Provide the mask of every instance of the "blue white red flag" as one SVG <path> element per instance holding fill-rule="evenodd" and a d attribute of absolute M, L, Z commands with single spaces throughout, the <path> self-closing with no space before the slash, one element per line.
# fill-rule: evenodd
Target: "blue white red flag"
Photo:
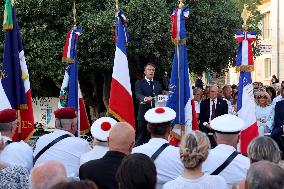
<path fill-rule="evenodd" d="M 180 9 L 179 8 L 175 9 L 171 17 L 172 21 L 172 38 L 176 44 L 174 57 L 171 75 L 170 81 L 169 88 L 168 100 L 166 106 L 171 108 L 175 111 L 177 116 L 173 121 L 174 127 L 170 137 L 170 143 L 177 146 L 183 134 L 186 134 L 192 130 L 198 129 L 198 124 L 195 109 L 195 104 L 193 99 L 193 95 L 190 77 L 185 40 L 186 36 L 185 25 L 185 18 L 187 18 L 189 14 L 189 9 L 187 5 L 187 7 Z M 184 133 L 181 132 L 184 130 Z"/>
<path fill-rule="evenodd" d="M 135 127 L 134 109 L 132 95 L 130 80 L 129 70 L 126 49 L 126 44 L 128 41 L 128 35 L 126 27 L 126 18 L 119 9 L 116 13 L 116 48 L 114 62 L 112 78 L 108 111 L 118 119 L 118 120 L 127 122 L 134 127 Z"/>
<path fill-rule="evenodd" d="M 238 116 L 239 117 L 243 119 L 245 123 L 245 127 L 243 131 L 241 133 L 240 141 L 241 153 L 243 154 L 247 154 L 247 148 L 249 144 L 254 138 L 258 136 L 258 130 L 255 111 L 255 103 L 254 99 L 252 81 L 250 72 L 240 72 L 239 86 L 238 89 L 238 100 L 237 104 Z"/>
<path fill-rule="evenodd" d="M 252 42 L 254 42 L 256 39 L 256 33 L 254 32 L 243 32 L 240 30 L 239 29 L 236 33 L 235 38 L 239 46 L 237 57 L 236 64 L 237 67 L 248 67 L 246 68 L 251 67 L 250 69 L 254 68 L 253 67 L 254 63 L 253 57 Z M 245 72 L 246 70 L 246 69 L 244 70 Z M 242 68 L 240 69 L 243 70 Z"/>
<path fill-rule="evenodd" d="M 79 85 L 78 80 L 78 68 L 77 49 L 78 39 L 81 34 L 81 29 L 73 28 L 67 33 L 66 42 L 64 47 L 62 61 L 66 63 L 66 68 L 63 82 L 61 88 L 59 99 L 60 99 L 59 103 L 59 107 L 73 107 L 78 113 L 78 129 L 82 132 L 80 133 L 87 131 L 90 127 L 85 108 L 85 106 Z"/>
<path fill-rule="evenodd" d="M 10 4 L 12 9 L 10 11 L 11 15 L 7 16 L 13 19 L 7 30 L 5 32 L 5 42 L 4 51 L 3 68 L 2 72 L 3 72 L 2 78 L 0 78 L 0 110 L 8 108 L 19 110 L 20 125 L 17 132 L 13 138 L 14 141 L 21 140 L 27 140 L 31 137 L 34 132 L 34 121 L 32 105 L 32 98 L 30 86 L 29 75 L 25 59 L 22 41 L 20 34 L 18 23 L 16 17 L 16 11 L 15 7 Z"/>

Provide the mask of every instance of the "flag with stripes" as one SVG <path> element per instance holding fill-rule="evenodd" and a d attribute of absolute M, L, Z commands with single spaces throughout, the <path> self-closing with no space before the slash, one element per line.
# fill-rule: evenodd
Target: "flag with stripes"
<path fill-rule="evenodd" d="M 175 111 L 177 115 L 173 123 L 175 125 L 171 133 L 170 138 L 170 144 L 177 146 L 179 143 L 182 135 L 186 134 L 192 130 L 198 130 L 198 123 L 195 110 L 195 104 L 193 98 L 193 93 L 190 78 L 190 76 L 187 55 L 186 43 L 186 39 L 185 20 L 189 15 L 189 7 L 187 6 L 183 8 L 175 8 L 171 16 L 172 22 L 172 40 L 176 46 L 175 51 L 172 69 L 170 81 L 169 88 L 168 100 L 166 106 L 171 108 Z"/>
<path fill-rule="evenodd" d="M 127 122 L 134 127 L 135 127 L 134 109 L 132 95 L 130 80 L 129 70 L 127 57 L 126 50 L 126 44 L 128 41 L 128 33 L 126 27 L 126 19 L 121 10 L 116 11 L 116 48 L 114 62 L 112 78 L 110 94 L 109 105 L 109 112 L 115 117 L 119 120 Z"/>
<path fill-rule="evenodd" d="M 32 104 L 32 96 L 30 87 L 29 74 L 25 58 L 23 46 L 19 28 L 16 16 L 16 11 L 15 6 L 11 4 L 10 0 L 7 0 L 5 6 L 4 26 L 5 34 L 4 55 L 3 62 L 2 73 L 0 77 L 0 110 L 8 108 L 19 110 L 19 115 L 18 115 L 20 123 L 17 132 L 13 138 L 14 141 L 23 140 L 27 141 L 34 133 L 34 120 Z"/>
<path fill-rule="evenodd" d="M 66 68 L 63 82 L 62 82 L 59 99 L 59 107 L 73 107 L 78 113 L 78 129 L 81 133 L 85 133 L 89 130 L 90 126 L 87 115 L 84 102 L 79 85 L 78 80 L 78 68 L 77 51 L 77 47 L 78 39 L 81 34 L 81 29 L 76 28 L 72 28 L 68 33 L 66 37 L 66 40 L 63 52 L 62 61 L 66 63 Z"/>

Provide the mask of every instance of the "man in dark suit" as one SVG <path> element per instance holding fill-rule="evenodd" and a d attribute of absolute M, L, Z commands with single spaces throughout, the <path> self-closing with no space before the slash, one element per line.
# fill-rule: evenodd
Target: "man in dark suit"
<path fill-rule="evenodd" d="M 132 126 L 125 122 L 119 122 L 112 127 L 110 131 L 108 139 L 109 151 L 100 159 L 90 161 L 82 165 L 79 170 L 79 176 L 81 180 L 88 179 L 94 181 L 100 189 L 119 189 L 118 184 L 116 178 L 116 174 L 117 170 L 120 165 L 122 160 L 125 156 L 130 154 L 134 145 L 135 141 L 135 131 Z"/>
<path fill-rule="evenodd" d="M 148 142 L 151 138 L 150 134 L 147 129 L 147 123 L 145 120 L 144 116 L 146 112 L 150 109 L 155 107 L 155 104 L 154 97 L 162 93 L 162 89 L 160 83 L 157 81 L 153 80 L 155 71 L 155 67 L 153 64 L 149 63 L 144 67 L 144 72 L 145 76 L 142 80 L 138 80 L 135 84 L 135 91 L 136 97 L 139 101 L 139 108 L 137 117 L 138 123 L 137 137 L 136 144 L 138 146 Z"/>
<path fill-rule="evenodd" d="M 206 134 L 210 133 L 214 133 L 214 131 L 210 126 L 210 121 L 219 116 L 226 114 L 228 114 L 228 106 L 227 102 L 219 98 L 217 98 L 218 94 L 218 87 L 215 85 L 211 86 L 210 85 L 209 94 L 209 98 L 201 101 L 200 108 L 199 123 L 199 127 L 200 131 L 205 132 Z M 211 143 L 211 147 L 213 148 L 217 145 L 212 135 L 207 136 L 209 137 Z"/>
<path fill-rule="evenodd" d="M 281 151 L 284 152 L 284 144 L 282 138 L 281 140 L 281 135 L 283 135 L 284 131 L 284 100 L 277 102 L 275 106 L 275 111 L 274 124 L 274 128 L 272 129 L 271 136 L 277 143 L 278 144 Z M 281 96 L 284 96 L 284 87 L 281 87 Z"/>

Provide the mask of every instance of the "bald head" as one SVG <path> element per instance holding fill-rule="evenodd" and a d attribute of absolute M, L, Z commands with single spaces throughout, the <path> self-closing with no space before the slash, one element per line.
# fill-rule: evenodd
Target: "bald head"
<path fill-rule="evenodd" d="M 112 151 L 119 151 L 128 155 L 129 154 L 131 153 L 135 140 L 135 131 L 132 126 L 125 122 L 119 122 L 115 124 L 110 131 L 108 141 L 109 145 L 109 149 Z"/>
<path fill-rule="evenodd" d="M 33 168 L 30 175 L 30 188 L 33 189 L 50 189 L 50 188 L 58 183 L 62 182 L 66 180 L 67 176 L 64 166 L 60 162 L 54 161 L 46 161 Z"/>
<path fill-rule="evenodd" d="M 224 134 L 218 133 L 216 132 L 214 136 L 215 136 L 216 143 L 219 144 L 224 144 L 232 146 L 236 148 L 237 150 L 237 146 L 239 139 L 239 134 Z"/>
<path fill-rule="evenodd" d="M 247 175 L 247 180 L 246 178 L 248 189 L 283 189 L 284 183 L 284 171 L 281 167 L 274 163 L 267 161 L 258 161 L 260 162 L 253 163 L 249 169 Z"/>

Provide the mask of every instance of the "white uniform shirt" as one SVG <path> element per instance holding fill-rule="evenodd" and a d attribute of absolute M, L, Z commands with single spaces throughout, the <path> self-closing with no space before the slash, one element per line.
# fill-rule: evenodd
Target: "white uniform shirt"
<path fill-rule="evenodd" d="M 222 177 L 218 175 L 211 175 L 205 174 L 199 178 L 195 179 L 188 179 L 181 176 L 180 176 L 174 180 L 166 183 L 163 187 L 163 189 L 227 189 L 227 185 L 226 182 L 223 177 Z"/>
<path fill-rule="evenodd" d="M 5 164 L 20 166 L 25 168 L 29 170 L 29 171 L 32 169 L 33 165 L 33 151 L 31 147 L 26 143 L 23 141 L 19 141 L 21 142 L 13 142 L 9 144 L 5 147 L 3 151 L 0 152 L 0 162 L 7 163 Z"/>
<path fill-rule="evenodd" d="M 179 176 L 183 173 L 184 167 L 180 159 L 180 157 L 179 148 L 170 145 L 160 154 L 154 162 L 156 166 L 157 172 L 158 181 L 158 185 L 157 189 L 162 188 L 163 184 L 169 181 L 173 180 Z M 133 148 L 132 153 L 142 153 L 150 157 L 160 148 L 163 144 L 168 142 L 167 140 L 160 138 L 153 138 L 149 140 L 149 142 L 137 147 Z"/>
<path fill-rule="evenodd" d="M 107 145 L 107 143 L 108 142 L 103 142 L 106 143 L 104 146 L 101 141 L 100 143 L 96 144 L 91 151 L 88 152 L 84 154 L 83 153 L 80 159 L 80 165 L 81 165 L 89 161 L 99 159 L 103 157 L 109 149 Z"/>
<path fill-rule="evenodd" d="M 78 175 L 80 163 L 80 159 L 81 155 L 85 153 L 90 151 L 91 149 L 88 142 L 80 138 L 75 137 L 69 132 L 62 130 L 60 130 L 56 129 L 53 133 L 47 134 L 40 137 L 36 143 L 36 146 L 34 152 L 34 156 L 36 156 L 39 152 L 41 150 L 55 139 L 65 134 L 69 134 L 73 137 L 69 137 L 62 140 L 55 144 L 41 155 L 36 162 L 35 165 L 36 166 L 41 163 L 47 160 L 55 160 L 61 162 L 64 166 L 67 172 L 67 176 L 70 177 L 77 177 Z"/>
<path fill-rule="evenodd" d="M 250 165 L 249 159 L 243 155 L 239 154 L 233 160 L 219 175 L 223 177 L 226 181 L 228 185 L 237 184 L 239 183 L 246 178 L 246 175 Z M 218 168 L 236 149 L 233 147 L 228 145 L 222 144 L 218 144 L 214 149 L 210 150 L 208 158 L 205 161 L 202 166 L 202 171 L 208 174 L 210 174 Z"/>

